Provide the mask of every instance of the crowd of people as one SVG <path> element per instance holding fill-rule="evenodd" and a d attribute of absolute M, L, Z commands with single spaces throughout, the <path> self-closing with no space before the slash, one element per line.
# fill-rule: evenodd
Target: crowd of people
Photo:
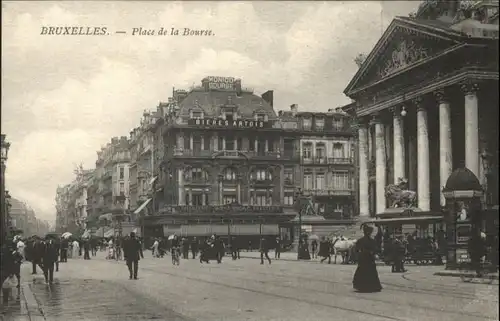
<path fill-rule="evenodd" d="M 174 234 L 169 237 L 154 238 L 151 249 L 153 257 L 158 258 L 163 258 L 165 254 L 170 253 L 173 259 L 173 264 L 178 266 L 179 262 L 178 258 L 186 259 L 199 259 L 200 263 L 210 263 L 210 260 L 216 260 L 218 264 L 222 263 L 222 258 L 230 252 L 232 260 L 237 260 L 241 258 L 240 252 L 245 249 L 245 245 L 241 240 L 234 236 L 226 240 L 215 234 L 209 237 L 202 238 L 192 237 L 191 238 L 183 237 Z M 273 242 L 268 241 L 266 237 L 260 239 L 259 250 L 261 257 L 261 263 L 264 264 L 264 258 L 271 264 L 268 252 L 271 248 L 275 248 L 275 258 L 279 259 L 281 251 L 281 240 L 278 238 Z"/>

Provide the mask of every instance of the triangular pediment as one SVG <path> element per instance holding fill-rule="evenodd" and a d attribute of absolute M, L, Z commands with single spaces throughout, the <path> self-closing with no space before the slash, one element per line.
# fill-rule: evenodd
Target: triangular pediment
<path fill-rule="evenodd" d="M 395 18 L 362 64 L 344 92 L 348 96 L 368 86 L 392 77 L 406 70 L 443 54 L 463 44 L 461 40 L 462 36 L 458 33 L 450 29 L 434 28 L 415 22 L 408 21 L 402 18 Z"/>

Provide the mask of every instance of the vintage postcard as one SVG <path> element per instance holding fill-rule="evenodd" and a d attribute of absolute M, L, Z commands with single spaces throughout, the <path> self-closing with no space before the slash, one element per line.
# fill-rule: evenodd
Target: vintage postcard
<path fill-rule="evenodd" d="M 1 200 L 1 320 L 93 321 L 130 320 L 262 321 L 451 320 L 498 320 L 498 130 L 499 112 L 498 69 L 499 1 L 425 1 L 2 1 Z"/>

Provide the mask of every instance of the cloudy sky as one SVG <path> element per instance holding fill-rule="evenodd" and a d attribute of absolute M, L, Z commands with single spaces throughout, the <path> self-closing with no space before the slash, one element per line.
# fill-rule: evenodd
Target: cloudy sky
<path fill-rule="evenodd" d="M 349 102 L 342 92 L 357 68 L 353 60 L 357 53 L 369 52 L 393 17 L 407 14 L 419 6 L 419 1 L 393 2 L 362 1 L 344 2 L 185 2 L 16 2 L 2 1 L 2 108 L 1 127 L 11 143 L 6 177 L 8 189 L 14 197 L 27 201 L 37 212 L 37 216 L 49 220 L 55 220 L 55 191 L 57 186 L 72 182 L 75 165 L 81 162 L 88 168 L 94 167 L 96 151 L 113 136 L 127 135 L 138 123 L 143 110 L 155 108 L 159 101 L 166 101 L 173 88 L 187 88 L 208 75 L 240 77 L 244 86 L 255 88 L 257 94 L 273 88 L 276 109 L 286 109 L 295 102 L 303 109 L 323 111 Z M 216 36 L 204 37 L 133 36 L 129 32 L 140 27 L 146 29 L 173 28 L 211 29 Z M 42 26 L 73 26 L 108 27 L 109 36 L 40 36 Z M 128 31 L 126 35 L 114 34 L 120 30 Z"/>

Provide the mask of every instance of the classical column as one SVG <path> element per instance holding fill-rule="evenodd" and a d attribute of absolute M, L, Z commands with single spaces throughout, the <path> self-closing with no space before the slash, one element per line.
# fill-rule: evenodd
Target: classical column
<path fill-rule="evenodd" d="M 223 201 L 224 203 L 223 196 L 223 181 L 222 177 L 220 177 L 219 184 L 219 205 L 223 205 L 224 204 Z"/>
<path fill-rule="evenodd" d="M 206 191 L 203 191 L 202 196 L 202 204 L 203 206 L 208 205 L 207 202 L 206 198 L 207 194 L 206 196 Z"/>
<path fill-rule="evenodd" d="M 375 151 L 376 173 L 376 214 L 383 213 L 386 209 L 386 200 L 385 196 L 386 178 L 386 165 L 385 142 L 385 138 L 384 125 L 379 117 L 375 116 L 372 121 L 375 127 Z"/>
<path fill-rule="evenodd" d="M 239 177 L 236 190 L 237 196 L 237 200 L 238 204 L 241 204 L 241 180 Z"/>
<path fill-rule="evenodd" d="M 193 196 L 192 191 L 193 190 L 189 189 L 188 194 L 188 203 L 190 204 L 186 204 L 192 206 L 193 204 Z"/>
<path fill-rule="evenodd" d="M 400 108 L 394 108 L 393 111 L 393 176 L 394 184 L 397 184 L 399 178 L 406 178 L 405 169 L 405 153 L 404 138 L 403 121 Z"/>
<path fill-rule="evenodd" d="M 219 150 L 218 141 L 218 135 L 214 134 L 216 135 L 213 135 L 212 139 L 213 149 L 214 151 L 218 151 Z"/>
<path fill-rule="evenodd" d="M 479 145 L 478 122 L 478 104 L 477 91 L 478 87 L 477 84 L 472 83 L 462 84 L 462 89 L 465 94 L 465 165 L 470 170 L 479 178 Z"/>
<path fill-rule="evenodd" d="M 257 154 L 258 148 L 258 140 L 259 139 L 255 138 L 254 145 L 254 150 Z"/>
<path fill-rule="evenodd" d="M 371 160 L 373 159 L 373 134 L 371 124 L 368 128 L 368 142 L 367 147 L 368 155 L 368 159 Z"/>
<path fill-rule="evenodd" d="M 184 178 L 184 172 L 183 168 L 179 168 L 178 171 L 178 194 L 179 198 L 178 201 L 178 205 L 185 205 L 185 197 Z"/>
<path fill-rule="evenodd" d="M 368 126 L 364 123 L 360 123 L 358 129 L 359 167 L 359 215 L 365 217 L 369 217 L 369 185 L 368 162 Z"/>
<path fill-rule="evenodd" d="M 452 172 L 452 141 L 451 126 L 450 105 L 444 91 L 440 90 L 435 93 L 439 107 L 439 147 L 440 151 L 439 154 L 440 162 L 439 160 L 440 172 L 440 190 L 442 190 L 446 184 L 447 180 Z M 444 195 L 440 192 L 440 202 L 441 206 L 445 206 L 445 200 Z"/>
<path fill-rule="evenodd" d="M 417 155 L 417 161 L 418 181 L 417 188 L 418 206 L 422 211 L 430 211 L 430 185 L 429 151 L 428 128 L 427 113 L 426 109 L 419 105 L 422 99 L 418 99 L 414 101 L 417 106 L 417 146 L 418 150 Z"/>
<path fill-rule="evenodd" d="M 193 150 L 193 135 L 194 134 L 190 133 L 189 138 L 190 150 Z"/>

